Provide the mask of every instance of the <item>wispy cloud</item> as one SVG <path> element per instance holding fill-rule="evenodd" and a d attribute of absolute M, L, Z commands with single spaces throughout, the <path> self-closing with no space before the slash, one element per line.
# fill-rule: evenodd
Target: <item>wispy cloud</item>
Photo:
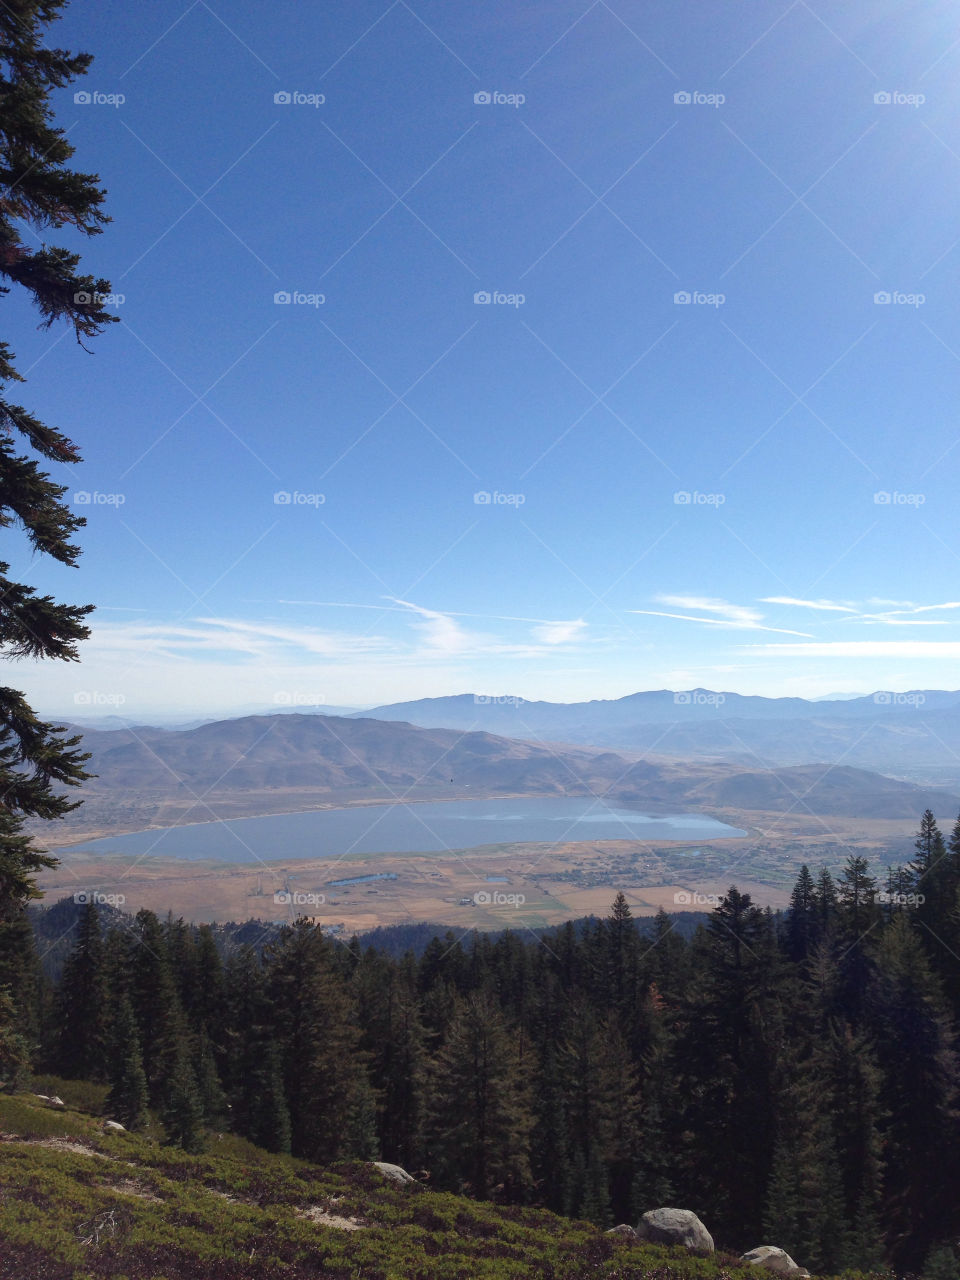
<path fill-rule="evenodd" d="M 476 642 L 460 625 L 452 615 L 429 609 L 398 598 L 391 598 L 395 604 L 415 614 L 421 621 L 414 623 L 415 627 L 424 637 L 430 648 L 446 654 L 458 654 L 474 647 Z"/>
<path fill-rule="evenodd" d="M 660 617 L 736 630 L 748 630 L 763 631 L 812 639 L 809 633 L 788 629 L 766 626 L 762 620 L 764 615 L 756 609 L 709 597 L 661 595 L 656 598 L 658 602 L 679 608 L 700 610 L 706 616 L 668 611 L 635 609 L 627 612 L 639 615 Z"/>
<path fill-rule="evenodd" d="M 852 606 L 827 600 L 810 600 L 785 596 L 761 598 L 761 603 L 776 604 L 786 606 L 800 607 L 819 611 L 838 612 L 855 614 L 857 610 Z"/>
<path fill-rule="evenodd" d="M 532 636 L 546 645 L 559 645 L 568 643 L 580 637 L 587 627 L 587 623 L 582 619 L 563 621 L 548 621 L 539 623 L 532 628 Z"/>

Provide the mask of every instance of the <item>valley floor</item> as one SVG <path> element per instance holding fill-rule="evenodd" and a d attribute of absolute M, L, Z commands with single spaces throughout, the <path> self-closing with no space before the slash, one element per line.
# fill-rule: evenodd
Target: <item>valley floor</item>
<path fill-rule="evenodd" d="M 418 855 L 364 854 L 335 859 L 296 859 L 237 864 L 150 857 L 99 856 L 62 851 L 60 867 L 40 877 L 48 901 L 89 889 L 120 898 L 124 910 L 134 912 L 142 907 L 199 921 L 284 920 L 303 913 L 345 935 L 389 924 L 435 921 L 465 930 L 557 924 L 576 916 L 605 913 L 616 890 L 623 890 L 635 915 L 653 915 L 658 909 L 707 911 L 733 882 L 762 906 L 784 907 L 800 865 L 840 867 L 852 851 L 867 857 L 875 867 L 909 859 L 916 822 L 905 820 L 859 820 L 721 810 L 710 815 L 749 832 L 748 837 L 707 843 L 619 840 L 556 844 L 510 844 Z M 373 874 L 396 878 L 331 885 Z"/>

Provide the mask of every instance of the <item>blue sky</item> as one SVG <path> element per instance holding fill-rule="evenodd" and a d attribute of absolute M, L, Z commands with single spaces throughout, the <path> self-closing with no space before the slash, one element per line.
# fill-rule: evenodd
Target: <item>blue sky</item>
<path fill-rule="evenodd" d="M 361 0 L 348 6 L 157 1 L 146 7 L 76 0 L 55 30 L 56 43 L 94 53 L 92 73 L 56 98 L 80 167 L 101 173 L 114 222 L 83 250 L 89 269 L 112 280 L 120 320 L 85 354 L 64 331 L 40 331 L 23 298 L 4 300 L 30 407 L 79 441 L 85 462 L 58 475 L 89 516 L 79 570 L 14 557 L 14 568 L 45 590 L 99 607 L 79 666 L 20 665 L 15 679 L 45 712 L 226 713 L 247 706 L 321 701 L 358 705 L 474 690 L 567 701 L 694 685 L 774 695 L 955 686 L 960 644 L 956 478 L 960 449 L 960 23 L 956 4 L 766 2 L 470 4 L 454 0 Z"/>

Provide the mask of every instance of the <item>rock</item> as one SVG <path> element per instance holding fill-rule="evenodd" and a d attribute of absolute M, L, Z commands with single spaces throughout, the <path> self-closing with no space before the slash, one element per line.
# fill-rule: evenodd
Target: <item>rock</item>
<path fill-rule="evenodd" d="M 33 1096 L 38 1099 L 49 1102 L 50 1100 L 49 1095 L 34 1094 Z"/>
<path fill-rule="evenodd" d="M 620 1224 L 607 1230 L 605 1234 L 617 1234 L 629 1239 L 637 1239 L 637 1234 L 633 1227 L 628 1224 Z"/>
<path fill-rule="evenodd" d="M 398 1165 L 385 1162 L 376 1161 L 371 1163 L 372 1167 L 377 1169 L 386 1177 L 399 1183 L 412 1183 L 416 1181 L 408 1172 Z"/>
<path fill-rule="evenodd" d="M 55 1095 L 48 1098 L 49 1105 L 59 1107 L 64 1107 L 65 1105 L 62 1099 L 58 1096 Z"/>
<path fill-rule="evenodd" d="M 109 1130 L 126 1132 L 125 1126 L 113 1120 L 106 1120 L 104 1123 L 104 1128 Z"/>
<path fill-rule="evenodd" d="M 665 1207 L 645 1212 L 635 1230 L 638 1238 L 665 1245 L 681 1245 L 695 1253 L 714 1253 L 714 1243 L 711 1235 L 696 1214 L 689 1210 Z"/>
<path fill-rule="evenodd" d="M 801 1277 L 809 1276 L 809 1272 L 798 1266 L 788 1254 L 781 1248 L 775 1246 L 764 1245 L 751 1250 L 741 1256 L 741 1260 L 770 1270 L 780 1275 Z"/>

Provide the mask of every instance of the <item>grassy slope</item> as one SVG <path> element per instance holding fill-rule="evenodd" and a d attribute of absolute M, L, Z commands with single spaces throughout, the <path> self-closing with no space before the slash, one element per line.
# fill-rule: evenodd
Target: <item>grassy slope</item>
<path fill-rule="evenodd" d="M 90 1087 L 44 1080 L 44 1091 L 57 1084 L 68 1106 L 54 1110 L 30 1095 L 0 1096 L 0 1279 L 18 1280 L 282 1280 L 361 1277 L 365 1280 L 516 1280 L 521 1277 L 607 1277 L 611 1280 L 758 1279 L 731 1258 L 698 1259 L 683 1252 L 625 1243 L 592 1227 L 537 1210 L 501 1207 L 391 1182 L 370 1166 L 350 1163 L 327 1168 L 269 1154 L 234 1136 L 212 1137 L 208 1153 L 194 1157 L 142 1136 L 104 1131 L 101 1121 L 80 1108 L 93 1105 Z M 367 1225 L 353 1231 L 314 1222 L 297 1212 L 310 1208 Z"/>

